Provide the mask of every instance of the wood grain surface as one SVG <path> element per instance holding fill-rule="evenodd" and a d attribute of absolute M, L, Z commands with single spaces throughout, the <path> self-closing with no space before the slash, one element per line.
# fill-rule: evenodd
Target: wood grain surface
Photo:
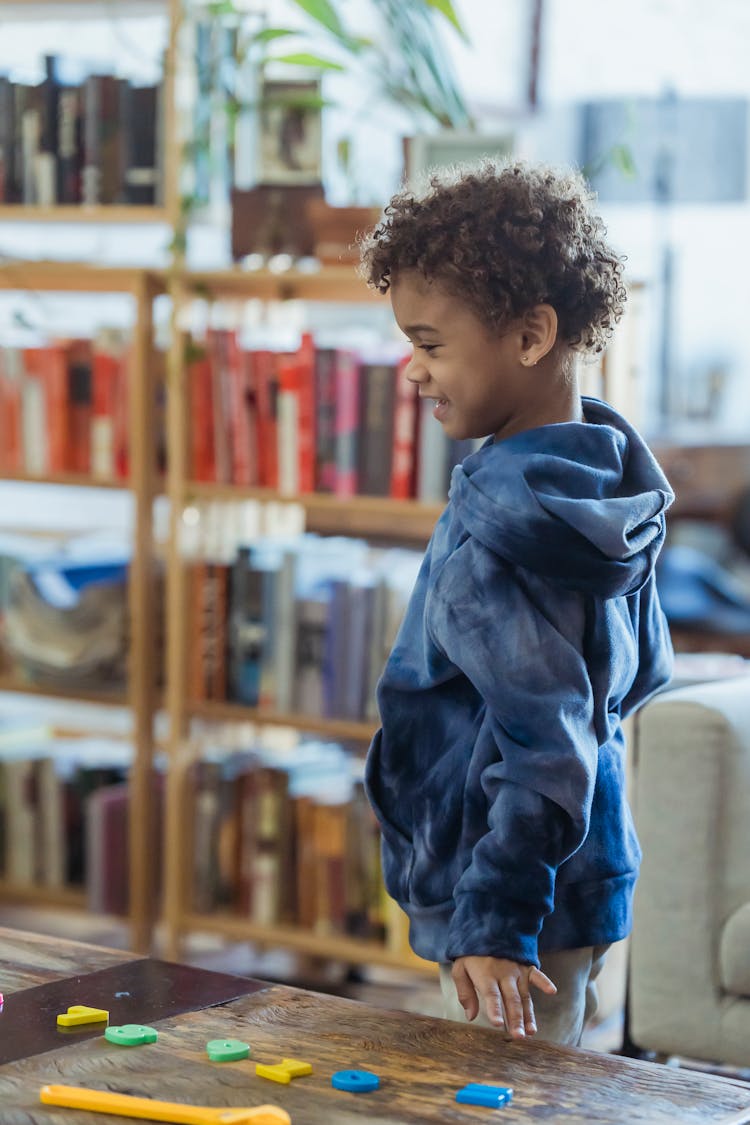
<path fill-rule="evenodd" d="M 95 971 L 135 959 L 137 955 L 112 949 L 0 927 L 0 990 L 4 995 L 51 981 L 62 979 L 83 972 Z"/>
<path fill-rule="evenodd" d="M 123 1118 L 41 1106 L 37 1096 L 44 1083 L 63 1083 L 202 1105 L 249 1106 L 271 1102 L 285 1107 L 296 1125 L 338 1125 L 368 1120 L 375 1125 L 399 1123 L 505 1121 L 518 1125 L 558 1121 L 568 1125 L 676 1125 L 693 1122 L 727 1125 L 750 1121 L 750 1088 L 726 1080 L 596 1053 L 565 1049 L 534 1042 L 508 1043 L 495 1032 L 275 985 L 265 991 L 221 1006 L 159 1022 L 157 1044 L 128 1049 L 109 1044 L 103 1036 L 0 1068 L 0 1120 L 6 1125 L 114 1125 Z M 514 1087 L 513 1106 L 497 1111 L 456 1104 L 455 1092 L 470 1081 Z M 283 1057 L 312 1062 L 314 1073 L 282 1087 L 255 1076 L 255 1062 L 278 1062 Z M 339 1069 L 367 1069 L 381 1075 L 381 1089 L 369 1094 L 347 1094 L 332 1089 L 330 1075 Z M 210 1063 L 204 1050 L 207 1040 L 226 1037 L 245 1040 L 252 1046 L 252 1059 L 234 1063 Z M 0 966 L 5 964 L 6 945 L 0 932 Z M 72 963 L 79 950 L 71 946 L 68 953 Z"/>

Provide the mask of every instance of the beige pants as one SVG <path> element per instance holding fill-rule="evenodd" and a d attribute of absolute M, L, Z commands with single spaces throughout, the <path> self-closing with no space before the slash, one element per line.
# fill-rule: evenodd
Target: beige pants
<path fill-rule="evenodd" d="M 548 996 L 537 989 L 531 989 L 537 1028 L 535 1039 L 571 1046 L 579 1045 L 585 1025 L 597 1010 L 598 1000 L 595 982 L 602 968 L 608 945 L 545 953 L 541 958 L 541 970 L 558 986 L 555 996 Z M 440 963 L 440 981 L 446 1019 L 467 1023 L 464 1011 L 459 1002 L 451 975 L 451 963 Z M 472 1023 L 476 1026 L 491 1027 L 483 1010 Z"/>

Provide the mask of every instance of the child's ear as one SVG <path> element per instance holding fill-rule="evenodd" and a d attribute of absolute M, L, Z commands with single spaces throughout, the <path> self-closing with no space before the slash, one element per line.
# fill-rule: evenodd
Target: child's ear
<path fill-rule="evenodd" d="M 521 329 L 522 335 L 522 349 L 521 362 L 526 366 L 533 366 L 552 350 L 557 339 L 558 321 L 556 312 L 552 306 L 547 304 L 540 304 L 527 311 L 524 315 Z"/>

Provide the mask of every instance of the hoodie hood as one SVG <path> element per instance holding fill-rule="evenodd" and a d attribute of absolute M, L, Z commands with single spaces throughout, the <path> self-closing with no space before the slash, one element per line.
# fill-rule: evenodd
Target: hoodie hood
<path fill-rule="evenodd" d="M 584 421 L 543 426 L 500 441 L 489 441 L 453 470 L 450 495 L 455 514 L 471 535 L 498 556 L 566 588 L 579 589 L 607 598 L 633 593 L 642 587 L 651 574 L 665 534 L 665 513 L 674 498 L 666 478 L 640 435 L 612 407 L 595 399 L 582 398 Z"/>

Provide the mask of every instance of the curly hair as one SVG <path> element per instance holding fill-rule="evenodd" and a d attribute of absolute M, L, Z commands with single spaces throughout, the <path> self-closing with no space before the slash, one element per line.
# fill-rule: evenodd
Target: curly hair
<path fill-rule="evenodd" d="M 623 261 L 606 242 L 604 222 L 589 208 L 594 197 L 580 173 L 514 162 L 502 166 L 485 159 L 474 167 L 457 167 L 448 172 L 433 174 L 426 192 L 401 191 L 391 199 L 379 224 L 360 240 L 361 273 L 369 285 L 386 294 L 397 271 L 416 270 L 468 304 L 485 324 L 496 331 L 541 302 L 551 305 L 557 313 L 560 337 L 579 352 L 600 353 L 607 343 L 623 311 L 626 293 L 623 283 Z"/>

